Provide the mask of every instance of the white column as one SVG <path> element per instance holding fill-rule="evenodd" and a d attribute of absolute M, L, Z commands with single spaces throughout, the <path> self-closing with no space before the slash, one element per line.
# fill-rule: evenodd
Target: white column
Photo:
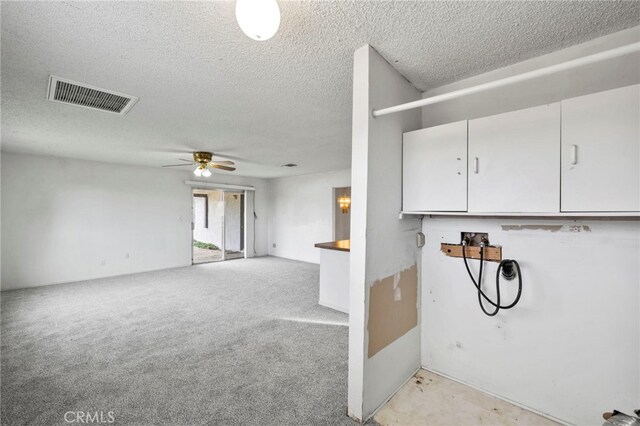
<path fill-rule="evenodd" d="M 350 286 L 349 379 L 349 415 L 363 420 L 371 416 L 420 366 L 420 324 L 390 343 L 370 358 L 368 352 L 368 333 L 369 291 L 372 284 L 418 264 L 418 251 L 415 241 L 415 234 L 420 231 L 420 219 L 400 220 L 402 185 L 402 133 L 421 128 L 421 114 L 419 110 L 413 110 L 374 119 L 371 113 L 373 109 L 390 104 L 407 102 L 421 98 L 421 94 L 369 45 L 356 50 L 354 58 L 353 133 L 352 156 L 352 196 Z"/>

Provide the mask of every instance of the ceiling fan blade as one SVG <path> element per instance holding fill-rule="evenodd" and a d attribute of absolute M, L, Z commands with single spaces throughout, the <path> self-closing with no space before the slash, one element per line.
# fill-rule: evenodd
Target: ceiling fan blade
<path fill-rule="evenodd" d="M 192 164 L 176 164 L 172 165 L 164 165 L 160 167 L 176 167 L 185 166 L 189 166 Z"/>
<path fill-rule="evenodd" d="M 233 166 L 235 164 L 233 161 L 227 160 L 223 160 L 217 161 L 219 160 L 214 160 L 209 163 L 214 164 Z"/>
<path fill-rule="evenodd" d="M 193 160 L 189 160 L 181 158 L 178 159 L 181 161 L 192 163 L 194 163 L 194 161 Z"/>
<path fill-rule="evenodd" d="M 213 152 L 212 154 L 212 158 L 213 157 L 219 158 L 225 160 L 231 160 L 242 161 L 245 159 L 235 156 L 226 154 L 226 153 Z"/>
<path fill-rule="evenodd" d="M 219 169 L 227 171 L 232 171 L 237 170 L 233 167 L 230 167 L 213 163 L 210 163 L 209 165 L 210 167 Z"/>

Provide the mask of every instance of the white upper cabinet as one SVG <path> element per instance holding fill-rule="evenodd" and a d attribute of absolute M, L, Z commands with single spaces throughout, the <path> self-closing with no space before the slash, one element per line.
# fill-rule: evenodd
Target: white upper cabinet
<path fill-rule="evenodd" d="M 560 103 L 546 105 L 468 121 L 469 122 L 469 168 L 468 211 L 475 213 L 558 213 L 560 206 Z"/>
<path fill-rule="evenodd" d="M 403 141 L 403 210 L 407 212 L 444 212 L 478 214 L 552 215 L 557 214 L 611 215 L 640 214 L 640 84 L 569 99 L 557 103 L 405 133 Z"/>
<path fill-rule="evenodd" d="M 640 212 L 640 86 L 635 85 L 566 100 L 562 102 L 562 193 L 561 206 L 563 212 Z"/>
<path fill-rule="evenodd" d="M 467 210 L 467 120 L 405 133 L 403 137 L 403 211 L 440 211 L 463 212 Z"/>

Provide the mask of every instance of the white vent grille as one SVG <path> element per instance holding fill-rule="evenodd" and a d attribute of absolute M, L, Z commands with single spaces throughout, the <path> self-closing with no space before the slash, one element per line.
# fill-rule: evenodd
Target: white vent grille
<path fill-rule="evenodd" d="M 122 115 L 126 114 L 138 100 L 138 98 L 120 93 L 61 78 L 54 76 L 50 76 L 48 94 L 48 99 L 52 101 L 93 109 L 109 112 Z"/>

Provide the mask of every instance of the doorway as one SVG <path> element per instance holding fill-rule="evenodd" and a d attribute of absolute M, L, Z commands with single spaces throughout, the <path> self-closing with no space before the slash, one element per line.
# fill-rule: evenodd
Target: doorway
<path fill-rule="evenodd" d="M 333 201 L 334 206 L 333 208 L 334 240 L 350 240 L 350 229 L 351 221 L 350 216 L 351 194 L 351 187 L 338 187 L 333 189 Z"/>
<path fill-rule="evenodd" d="M 193 217 L 192 222 L 192 263 L 196 264 L 236 259 L 245 257 L 245 237 L 244 233 L 245 223 L 245 192 L 218 190 L 211 190 L 193 189 L 192 200 Z"/>

